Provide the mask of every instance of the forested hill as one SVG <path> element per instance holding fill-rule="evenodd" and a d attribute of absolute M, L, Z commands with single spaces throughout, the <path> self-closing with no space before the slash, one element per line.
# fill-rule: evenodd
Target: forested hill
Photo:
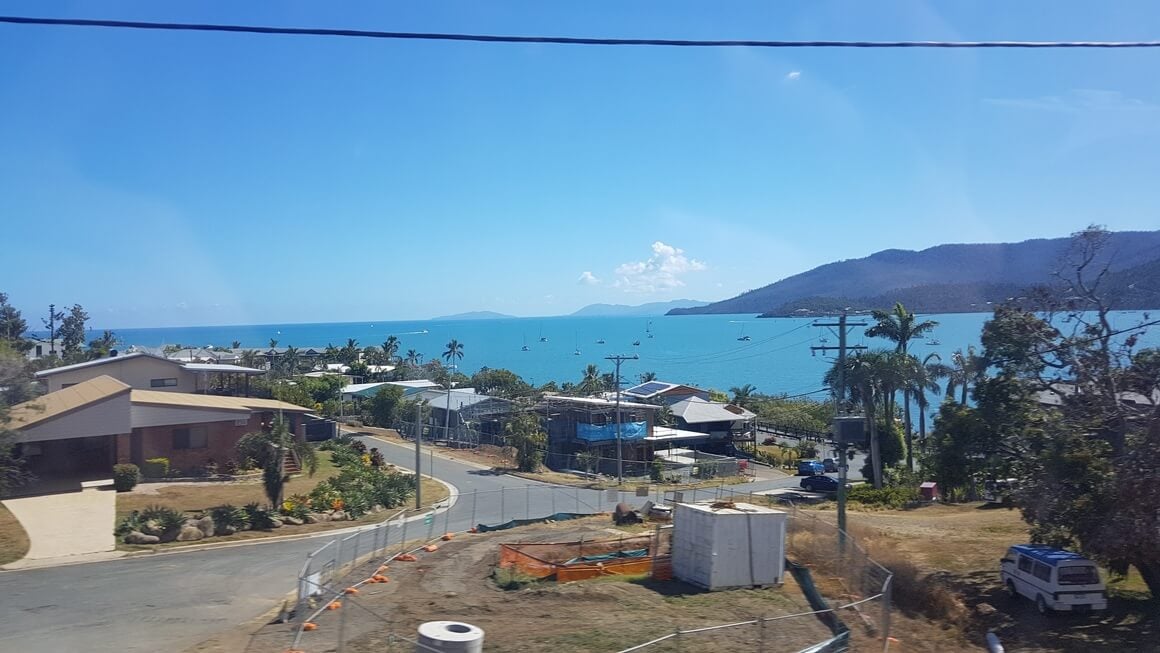
<path fill-rule="evenodd" d="M 919 251 L 885 250 L 866 257 L 827 264 L 737 296 L 701 307 L 674 309 L 668 315 L 747 313 L 779 313 L 803 300 L 814 302 L 827 298 L 844 301 L 848 298 L 874 300 L 897 296 L 900 289 L 907 289 L 916 297 L 938 298 L 939 311 L 956 312 L 987 309 L 971 308 L 969 304 L 996 300 L 991 298 L 1050 280 L 1071 242 L 1070 237 L 999 244 L 947 244 Z M 1104 251 L 1116 272 L 1160 260 L 1160 231 L 1111 233 Z M 922 312 L 935 312 L 918 301 L 914 306 L 904 301 L 909 309 Z M 1160 305 L 1160 297 L 1151 297 L 1150 302 Z"/>

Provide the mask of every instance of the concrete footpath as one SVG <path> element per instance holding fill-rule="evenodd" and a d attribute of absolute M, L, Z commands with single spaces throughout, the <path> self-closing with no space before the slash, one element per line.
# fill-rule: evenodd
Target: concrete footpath
<path fill-rule="evenodd" d="M 83 482 L 81 491 L 56 493 L 8 499 L 2 503 L 22 525 L 30 541 L 29 551 L 23 559 L 5 568 L 18 568 L 28 564 L 50 559 L 67 562 L 70 557 L 111 552 L 115 550 L 116 544 L 112 526 L 115 522 L 116 494 L 110 482 Z"/>

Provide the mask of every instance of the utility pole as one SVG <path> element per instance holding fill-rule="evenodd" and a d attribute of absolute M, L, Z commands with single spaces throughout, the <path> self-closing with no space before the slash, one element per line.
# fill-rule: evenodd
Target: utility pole
<path fill-rule="evenodd" d="M 850 328 L 868 326 L 865 322 L 847 322 L 847 309 L 843 309 L 837 324 L 815 322 L 813 326 L 820 327 L 837 327 L 839 342 L 838 347 L 822 346 L 810 346 L 813 353 L 819 351 L 826 352 L 834 349 L 838 349 L 838 380 L 835 395 L 837 399 L 835 408 L 836 418 L 846 415 L 846 355 L 848 349 L 863 350 L 867 348 L 861 345 L 847 346 L 847 336 Z M 846 487 L 848 476 L 848 467 L 847 444 L 844 439 L 839 437 L 836 443 L 839 456 L 839 474 L 837 494 L 837 514 L 840 546 L 844 551 L 846 526 Z"/>
<path fill-rule="evenodd" d="M 640 357 L 635 354 L 631 356 L 616 355 L 604 357 L 608 360 L 615 361 L 616 370 L 615 374 L 616 380 L 616 386 L 615 390 L 616 396 L 616 433 L 617 455 L 617 471 L 618 485 L 623 485 L 623 464 L 621 410 L 620 406 L 621 400 L 621 396 L 620 389 L 621 385 L 620 376 L 620 368 L 623 361 L 628 360 L 636 360 Z"/>
<path fill-rule="evenodd" d="M 422 478 L 420 473 L 421 461 L 422 412 L 422 401 L 416 401 L 415 432 L 415 475 L 416 479 L 415 498 L 415 505 L 416 509 L 422 508 L 421 491 L 421 482 Z"/>

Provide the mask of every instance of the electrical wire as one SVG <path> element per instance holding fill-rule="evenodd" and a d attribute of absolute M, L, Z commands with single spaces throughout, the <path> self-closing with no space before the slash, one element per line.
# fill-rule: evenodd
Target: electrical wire
<path fill-rule="evenodd" d="M 1160 41 L 927 41 L 763 40 L 734 39 L 716 40 L 638 38 L 612 38 L 494 35 L 453 33 L 400 32 L 367 30 L 283 27 L 244 25 L 156 22 L 92 19 L 0 16 L 0 23 L 28 25 L 87 27 L 176 31 L 240 33 L 271 35 L 349 37 L 403 40 L 447 41 L 494 43 L 581 45 L 594 46 L 712 47 L 801 48 L 1012 48 L 1033 49 L 1056 48 L 1089 48 L 1112 49 L 1160 47 Z"/>

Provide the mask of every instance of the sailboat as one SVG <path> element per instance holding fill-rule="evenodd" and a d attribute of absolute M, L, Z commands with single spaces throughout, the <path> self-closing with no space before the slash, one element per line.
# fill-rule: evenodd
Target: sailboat
<path fill-rule="evenodd" d="M 631 344 L 634 346 L 640 346 L 640 340 L 636 340 Z"/>
<path fill-rule="evenodd" d="M 652 321 L 650 320 L 647 324 L 646 329 L 647 337 L 649 338 L 653 338 L 654 336 L 653 332 L 651 331 L 651 327 Z"/>
<path fill-rule="evenodd" d="M 539 341 L 543 343 L 549 342 L 547 337 L 543 335 L 542 328 L 542 324 L 540 328 L 540 332 Z"/>
<path fill-rule="evenodd" d="M 523 345 L 521 351 L 525 352 L 530 351 L 529 347 L 526 343 L 526 334 L 524 337 Z"/>
<path fill-rule="evenodd" d="M 941 343 L 938 339 L 932 338 L 925 343 L 929 346 L 936 346 L 941 345 Z"/>
<path fill-rule="evenodd" d="M 581 350 L 579 349 L 578 342 L 578 334 L 577 334 L 575 339 L 576 347 L 573 353 L 574 356 L 580 356 L 581 354 Z"/>
<path fill-rule="evenodd" d="M 596 344 L 602 345 L 606 344 L 606 343 L 605 339 L 601 338 L 597 340 L 596 339 Z"/>
<path fill-rule="evenodd" d="M 744 324 L 742 324 L 740 334 L 737 338 L 738 341 L 750 341 L 752 338 L 744 333 Z"/>

